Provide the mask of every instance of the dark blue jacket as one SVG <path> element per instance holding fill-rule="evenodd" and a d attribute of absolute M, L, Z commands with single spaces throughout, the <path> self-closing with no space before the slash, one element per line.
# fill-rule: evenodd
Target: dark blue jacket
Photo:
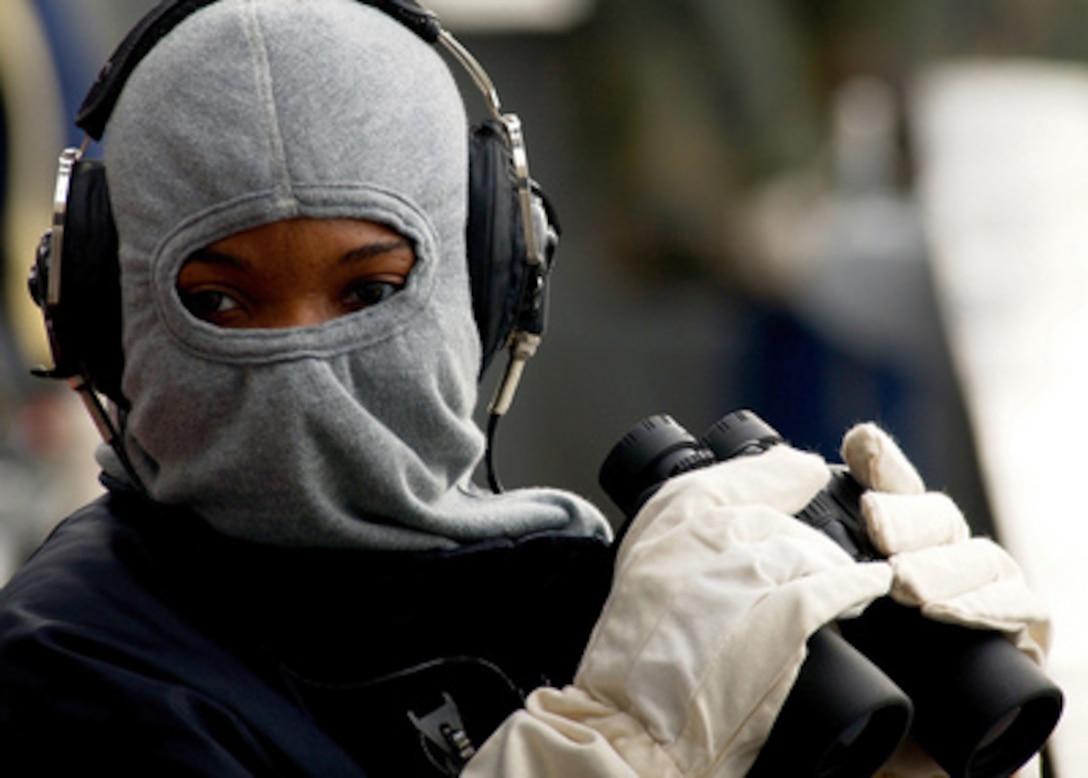
<path fill-rule="evenodd" d="M 459 710 L 469 738 L 478 746 L 532 687 L 568 683 L 605 596 L 611 573 L 610 549 L 598 540 L 549 535 L 481 543 L 450 552 L 401 553 L 277 549 L 224 538 L 193 517 L 115 491 L 66 519 L 0 594 L 0 772 L 4 775 L 295 775 L 325 776 L 438 775 L 429 762 L 437 754 L 410 721 L 440 706 L 448 694 Z"/>

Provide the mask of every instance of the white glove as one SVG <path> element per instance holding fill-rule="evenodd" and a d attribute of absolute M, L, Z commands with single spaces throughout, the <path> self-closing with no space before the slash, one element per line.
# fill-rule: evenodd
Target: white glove
<path fill-rule="evenodd" d="M 857 563 L 825 536 L 792 518 L 829 480 L 824 460 L 781 445 L 757 456 L 739 458 L 670 480 L 636 516 L 619 550 L 613 587 L 585 652 L 573 685 L 563 689 L 538 689 L 530 695 L 526 709 L 511 716 L 482 747 L 463 773 L 467 776 L 743 776 L 754 761 L 805 659 L 805 641 L 816 629 L 840 617 L 854 615 L 889 589 L 893 572 L 887 562 Z"/>
<path fill-rule="evenodd" d="M 869 536 L 878 550 L 887 555 L 895 574 L 890 596 L 901 603 L 918 607 L 929 618 L 974 628 L 996 630 L 1007 634 L 1024 653 L 1041 665 L 1049 645 L 1049 621 L 1045 608 L 1027 587 L 1022 572 L 1010 556 L 991 539 L 970 536 L 970 530 L 956 504 L 944 494 L 926 491 L 921 478 L 888 434 L 872 423 L 854 426 L 843 439 L 842 456 L 854 477 L 868 490 L 861 498 L 861 508 Z M 911 741 L 898 750 L 879 775 L 885 778 L 945 776 L 944 772 Z M 1017 773 L 1024 777 L 1038 769 L 1036 763 Z"/>

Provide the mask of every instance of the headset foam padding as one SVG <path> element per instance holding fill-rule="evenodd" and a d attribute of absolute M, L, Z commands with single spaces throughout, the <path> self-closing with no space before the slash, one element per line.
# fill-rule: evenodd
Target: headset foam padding
<path fill-rule="evenodd" d="M 505 130 L 493 119 L 475 127 L 470 138 L 470 195 L 466 239 L 474 315 L 481 340 L 482 352 L 481 375 L 494 356 L 504 345 L 515 325 L 527 275 L 525 261 L 526 249 L 519 204 Z"/>

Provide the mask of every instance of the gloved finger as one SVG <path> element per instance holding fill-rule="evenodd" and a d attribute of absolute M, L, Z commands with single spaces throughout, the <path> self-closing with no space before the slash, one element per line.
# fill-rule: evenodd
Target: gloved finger
<path fill-rule="evenodd" d="M 901 603 L 917 606 L 949 600 L 1006 580 L 1022 580 L 1020 569 L 1005 550 L 987 538 L 976 537 L 957 544 L 936 546 L 895 555 L 890 560 L 896 575 L 896 581 L 892 594 Z"/>
<path fill-rule="evenodd" d="M 868 422 L 853 426 L 844 436 L 841 448 L 841 455 L 856 480 L 866 488 L 882 492 L 912 494 L 919 494 L 925 492 L 925 486 L 919 474 L 890 435 L 874 423 Z"/>
<path fill-rule="evenodd" d="M 978 629 L 991 629 L 1008 635 L 1020 650 L 1042 667 L 1050 646 L 1050 623 L 1047 611 L 1038 598 L 1022 582 L 1004 581 L 947 601 L 931 603 L 922 606 L 921 612 L 931 619 Z"/>
<path fill-rule="evenodd" d="M 618 560 L 622 560 L 628 547 L 637 542 L 645 532 L 657 533 L 668 531 L 671 526 L 692 516 L 723 506 L 742 505 L 764 505 L 789 516 L 801 510 L 827 483 L 829 476 L 826 462 L 817 455 L 800 451 L 785 445 L 778 445 L 761 454 L 739 457 L 670 479 L 642 508 L 629 526 L 618 554 Z"/>
<path fill-rule="evenodd" d="M 889 560 L 895 572 L 891 596 L 901 603 L 920 607 L 923 613 L 933 619 L 975 628 L 992 629 L 1010 634 L 1020 648 L 1040 663 L 1049 647 L 1049 616 L 1043 604 L 1027 585 L 1020 568 L 1003 548 L 986 538 L 974 538 L 964 542 L 899 554 Z"/>
<path fill-rule="evenodd" d="M 860 506 L 869 538 L 880 552 L 888 556 L 934 546 L 959 542 L 970 537 L 970 530 L 960 510 L 953 500 L 943 493 L 931 492 L 920 494 L 898 494 L 869 491 L 861 495 Z"/>

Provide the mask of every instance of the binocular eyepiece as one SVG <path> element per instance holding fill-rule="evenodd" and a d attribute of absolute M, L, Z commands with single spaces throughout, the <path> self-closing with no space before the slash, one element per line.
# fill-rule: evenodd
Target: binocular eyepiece
<path fill-rule="evenodd" d="M 860 616 L 817 631 L 808 639 L 808 657 L 748 777 L 811 776 L 845 778 L 871 776 L 909 732 L 952 778 L 1004 778 L 1041 750 L 1061 715 L 1063 697 L 1059 688 L 1006 638 L 996 633 L 936 622 L 887 598 L 880 598 Z M 650 416 L 638 423 L 613 447 L 600 468 L 599 484 L 629 520 L 669 478 L 739 456 L 756 455 L 785 442 L 775 429 L 750 411 L 735 411 L 719 420 L 698 440 L 667 415 Z M 857 503 L 863 489 L 843 466 L 830 466 L 827 486 L 795 517 L 827 535 L 859 562 L 882 558 L 869 540 Z"/>

